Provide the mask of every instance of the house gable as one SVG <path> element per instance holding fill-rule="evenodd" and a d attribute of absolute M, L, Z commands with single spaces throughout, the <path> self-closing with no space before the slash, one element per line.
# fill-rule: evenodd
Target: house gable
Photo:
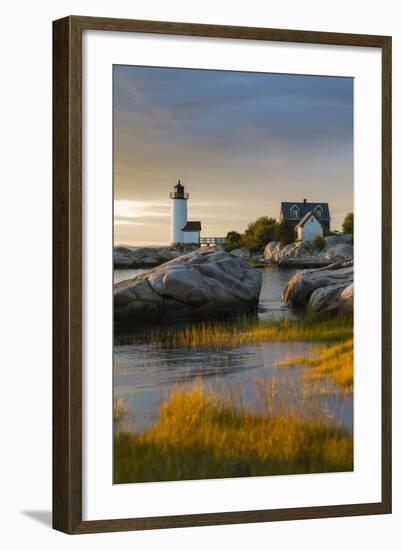
<path fill-rule="evenodd" d="M 323 237 L 323 229 L 322 225 L 319 220 L 315 215 L 313 211 L 308 212 L 296 226 L 297 236 L 298 240 L 312 240 L 319 236 Z"/>
<path fill-rule="evenodd" d="M 305 214 L 301 220 L 296 226 L 296 228 L 301 228 L 305 225 L 308 220 L 311 220 L 312 222 L 316 219 L 312 211 L 309 211 L 309 212 Z"/>

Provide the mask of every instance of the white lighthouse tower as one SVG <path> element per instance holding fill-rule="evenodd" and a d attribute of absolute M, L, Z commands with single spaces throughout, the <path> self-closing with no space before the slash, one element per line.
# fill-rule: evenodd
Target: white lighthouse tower
<path fill-rule="evenodd" d="M 177 185 L 174 187 L 175 191 L 170 193 L 171 205 L 171 243 L 184 243 L 184 232 L 181 230 L 186 226 L 187 220 L 187 201 L 189 197 L 189 194 L 184 192 L 184 187 L 179 180 Z"/>
<path fill-rule="evenodd" d="M 187 243 L 200 245 L 200 237 L 201 225 L 200 221 L 188 221 L 187 214 L 187 202 L 190 194 L 185 193 L 184 187 L 179 180 L 178 183 L 174 188 L 176 190 L 170 193 L 171 205 L 171 244 L 182 244 Z"/>

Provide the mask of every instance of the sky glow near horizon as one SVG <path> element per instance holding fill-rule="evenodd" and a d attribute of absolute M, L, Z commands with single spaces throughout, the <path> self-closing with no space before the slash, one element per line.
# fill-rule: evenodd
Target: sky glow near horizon
<path fill-rule="evenodd" d="M 224 236 L 231 230 L 242 232 L 250 222 L 264 215 L 277 218 L 281 201 L 294 201 L 329 202 L 333 229 L 340 229 L 344 216 L 353 209 L 353 80 L 349 78 L 144 67 L 114 66 L 113 83 L 114 106 L 114 217 L 115 243 L 137 245 L 168 244 L 170 239 L 170 202 L 168 196 L 179 178 L 189 193 L 188 219 L 202 221 L 202 236 Z"/>

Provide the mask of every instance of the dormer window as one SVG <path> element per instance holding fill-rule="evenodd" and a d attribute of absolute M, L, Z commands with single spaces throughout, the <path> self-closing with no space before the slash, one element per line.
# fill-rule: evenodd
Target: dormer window
<path fill-rule="evenodd" d="M 290 210 L 291 216 L 291 217 L 295 219 L 299 217 L 299 208 L 295 205 L 293 205 Z"/>
<path fill-rule="evenodd" d="M 317 206 L 314 213 L 317 219 L 321 219 L 323 214 L 322 209 L 320 206 Z"/>

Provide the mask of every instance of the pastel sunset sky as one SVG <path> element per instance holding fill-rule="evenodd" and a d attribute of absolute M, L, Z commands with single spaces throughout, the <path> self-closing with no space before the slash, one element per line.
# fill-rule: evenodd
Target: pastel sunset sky
<path fill-rule="evenodd" d="M 345 214 L 353 209 L 353 80 L 348 78 L 125 66 L 114 66 L 114 209 L 115 243 L 137 245 L 170 243 L 170 210 L 169 193 L 180 178 L 190 196 L 188 203 L 188 219 L 202 221 L 202 236 L 225 236 L 229 230 L 243 231 L 248 223 L 264 215 L 278 218 L 280 201 L 296 201 L 329 202 L 332 218 L 332 229 L 340 229 Z"/>

